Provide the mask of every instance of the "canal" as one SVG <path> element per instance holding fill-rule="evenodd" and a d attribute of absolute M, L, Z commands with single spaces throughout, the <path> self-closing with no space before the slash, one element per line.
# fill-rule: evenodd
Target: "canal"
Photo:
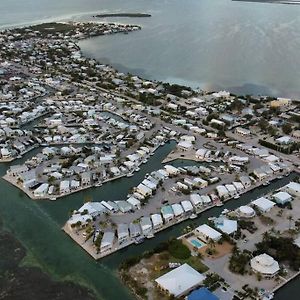
<path fill-rule="evenodd" d="M 22 192 L 2 179 L 0 186 L 0 213 L 5 227 L 15 235 L 24 245 L 40 266 L 58 280 L 68 279 L 85 285 L 91 288 L 96 292 L 99 299 L 113 299 L 132 300 L 133 298 L 127 289 L 120 283 L 116 273 L 118 266 L 123 260 L 152 248 L 169 238 L 178 236 L 187 225 L 193 223 L 201 224 L 206 221 L 208 217 L 220 214 L 224 208 L 233 209 L 274 189 L 281 187 L 293 179 L 297 174 L 292 174 L 274 182 L 269 186 L 259 188 L 227 203 L 222 207 L 217 207 L 203 213 L 195 220 L 188 220 L 160 233 L 153 239 L 147 240 L 141 245 L 133 245 L 101 260 L 96 262 L 69 238 L 61 229 L 71 210 L 78 208 L 82 205 L 85 197 L 90 196 L 94 201 L 107 200 L 119 200 L 125 198 L 129 189 L 141 182 L 145 174 L 162 167 L 162 160 L 175 148 L 175 142 L 170 142 L 159 148 L 146 164 L 141 165 L 140 171 L 130 178 L 125 177 L 96 188 L 92 188 L 60 199 L 56 201 L 33 201 Z M 35 149 L 12 164 L 19 164 L 40 151 L 40 149 Z M 191 165 L 190 161 L 177 160 L 171 163 L 176 166 Z M 1 176 L 5 173 L 10 164 L 0 164 L 0 170 Z M 290 284 L 297 284 L 297 279 Z M 283 289 L 278 294 L 282 293 Z"/>

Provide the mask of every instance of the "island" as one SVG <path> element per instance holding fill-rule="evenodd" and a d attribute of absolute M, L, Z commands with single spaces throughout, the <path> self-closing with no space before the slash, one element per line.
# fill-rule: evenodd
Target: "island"
<path fill-rule="evenodd" d="M 105 14 L 98 14 L 92 17 L 99 18 L 118 17 L 138 18 L 151 17 L 151 14 L 141 13 L 109 13 Z"/>

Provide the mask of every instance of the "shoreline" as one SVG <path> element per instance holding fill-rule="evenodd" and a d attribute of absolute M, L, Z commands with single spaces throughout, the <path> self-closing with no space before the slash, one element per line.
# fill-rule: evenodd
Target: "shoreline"
<path fill-rule="evenodd" d="M 151 14 L 141 13 L 109 13 L 105 14 L 98 14 L 93 16 L 93 18 L 101 18 L 118 17 L 133 18 L 137 18 L 152 17 L 152 15 Z"/>

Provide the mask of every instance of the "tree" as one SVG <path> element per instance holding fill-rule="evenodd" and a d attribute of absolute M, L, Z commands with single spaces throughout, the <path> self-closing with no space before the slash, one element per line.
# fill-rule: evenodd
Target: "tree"
<path fill-rule="evenodd" d="M 285 123 L 282 127 L 282 129 L 283 133 L 287 134 L 287 135 L 291 133 L 292 131 L 292 127 L 290 123 Z"/>

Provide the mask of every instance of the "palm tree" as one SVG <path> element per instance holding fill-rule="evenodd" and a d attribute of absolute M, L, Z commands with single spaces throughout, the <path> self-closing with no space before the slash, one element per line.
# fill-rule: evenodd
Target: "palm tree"
<path fill-rule="evenodd" d="M 291 223 L 293 220 L 293 216 L 291 215 L 290 214 L 287 218 L 289 222 L 289 231 L 291 228 Z"/>

